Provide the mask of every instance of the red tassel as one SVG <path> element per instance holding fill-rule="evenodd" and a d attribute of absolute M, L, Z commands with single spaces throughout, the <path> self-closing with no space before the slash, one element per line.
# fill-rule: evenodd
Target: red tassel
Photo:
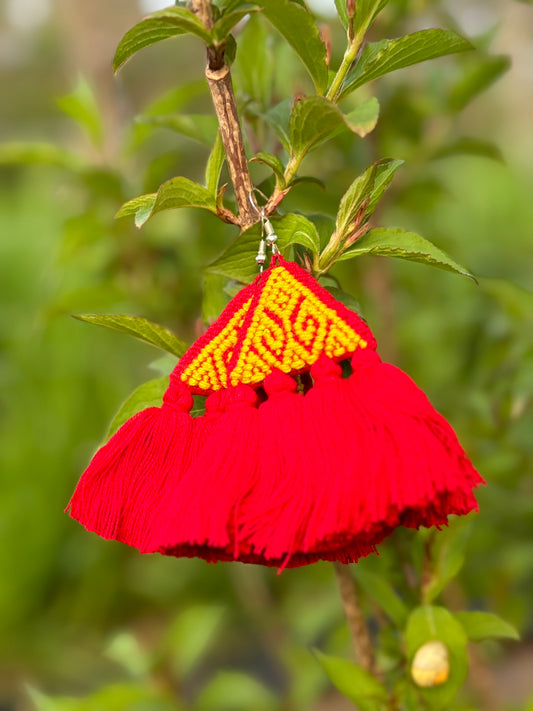
<path fill-rule="evenodd" d="M 257 486 L 242 511 L 243 537 L 252 543 L 255 554 L 264 558 L 271 565 L 279 565 L 290 560 L 291 555 L 299 549 L 305 528 L 307 511 L 313 502 L 313 493 L 308 470 L 312 463 L 307 456 L 304 435 L 305 430 L 302 414 L 303 396 L 295 393 L 297 386 L 294 379 L 277 369 L 265 378 L 264 388 L 268 397 L 259 407 L 259 428 L 262 444 L 258 464 Z"/>
<path fill-rule="evenodd" d="M 172 378 L 169 387 L 164 395 L 162 408 L 152 407 L 138 413 L 124 424 L 106 444 L 99 450 L 82 476 L 67 508 L 70 514 L 88 529 L 108 539 L 118 540 L 146 552 L 150 550 L 148 542 L 157 530 L 158 524 L 156 513 L 166 495 L 166 489 L 187 469 L 192 429 L 192 417 L 188 414 L 193 402 L 192 397 L 186 386 Z"/>
<path fill-rule="evenodd" d="M 313 455 L 314 465 L 322 475 L 317 479 L 318 488 L 315 492 L 315 505 L 313 514 L 309 519 L 305 544 L 307 548 L 323 550 L 323 558 L 354 562 L 376 550 L 375 547 L 390 531 L 367 517 L 366 512 L 371 474 L 365 456 L 368 445 L 373 448 L 377 443 L 368 439 L 369 434 L 367 422 L 356 414 L 352 403 L 347 402 L 347 390 L 341 367 L 328 357 L 322 355 L 310 370 L 315 383 L 305 396 L 304 413 L 308 428 L 308 441 Z"/>
<path fill-rule="evenodd" d="M 194 462 L 212 431 L 218 420 L 224 412 L 224 401 L 221 391 L 216 391 L 207 397 L 205 401 L 205 414 L 193 418 L 193 426 L 190 447 L 190 462 Z"/>
<path fill-rule="evenodd" d="M 383 363 L 376 352 L 364 349 L 356 352 L 352 359 L 353 373 L 348 382 L 351 393 L 351 401 L 356 403 L 363 416 L 370 422 L 380 423 L 380 446 L 379 459 L 374 462 L 375 473 L 382 478 L 373 485 L 372 514 L 392 528 L 398 524 L 414 527 L 446 524 L 449 514 L 463 515 L 479 508 L 471 489 L 484 482 L 469 460 L 450 425 L 433 407 L 426 396 L 404 372 L 392 365 Z"/>
<path fill-rule="evenodd" d="M 240 527 L 241 512 L 256 483 L 259 454 L 259 434 L 257 405 L 257 393 L 247 385 L 238 385 L 220 392 L 220 404 L 224 410 L 215 422 L 210 433 L 206 438 L 195 461 L 178 485 L 172 498 L 167 501 L 157 538 L 157 549 L 163 554 L 189 557 L 198 556 L 210 561 L 217 560 L 243 559 L 250 550 L 249 544 L 242 539 Z"/>

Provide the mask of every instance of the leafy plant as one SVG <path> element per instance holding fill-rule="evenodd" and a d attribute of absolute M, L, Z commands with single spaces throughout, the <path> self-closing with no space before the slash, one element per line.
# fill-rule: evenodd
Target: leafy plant
<path fill-rule="evenodd" d="M 145 109 L 127 139 L 136 150 L 162 129 L 210 147 L 201 170 L 155 182 L 148 170 L 143 194 L 113 168 L 101 169 L 72 152 L 46 145 L 12 144 L 0 148 L 2 163 L 44 163 L 61 167 L 84 185 L 93 211 L 72 219 L 67 229 L 72 249 L 89 239 L 82 225 L 88 220 L 103 233 L 112 232 L 114 246 L 98 269 L 100 279 L 113 264 L 127 276 L 129 264 L 158 263 L 168 257 L 164 250 L 144 242 L 142 236 L 171 209 L 202 211 L 190 224 L 212 228 L 222 252 L 206 264 L 201 303 L 191 308 L 208 325 L 221 312 L 229 297 L 255 278 L 260 212 L 272 221 L 282 253 L 300 262 L 346 303 L 353 303 L 351 275 L 364 272 L 372 256 L 412 261 L 474 279 L 473 274 L 433 241 L 410 228 L 381 225 L 387 199 L 393 194 L 400 204 L 440 192 L 440 182 L 420 184 L 408 170 L 410 159 L 424 170 L 443 157 L 465 153 L 500 158 L 497 148 L 471 137 L 453 136 L 454 116 L 507 69 L 508 59 L 493 56 L 451 29 L 432 28 L 390 37 L 386 32 L 403 4 L 377 0 L 337 1 L 338 17 L 330 21 L 330 33 L 343 39 L 343 55 L 324 41 L 328 33 L 301 1 L 282 0 L 194 2 L 153 13 L 129 30 L 119 43 L 114 60 L 116 72 L 140 51 L 165 40 L 190 35 L 207 48 L 207 78 L 215 113 L 184 112 L 188 99 L 202 90 L 187 82 Z M 375 665 L 342 659 L 347 645 L 327 633 L 337 602 L 310 603 L 308 617 L 291 614 L 291 591 L 283 601 L 288 627 L 294 636 L 283 647 L 283 659 L 295 681 L 287 703 L 250 674 L 231 672 L 212 675 L 193 700 L 194 708 L 306 708 L 324 689 L 316 659 L 337 689 L 362 710 L 449 708 L 466 679 L 468 666 L 467 641 L 518 638 L 515 628 L 487 611 L 446 609 L 445 591 L 456 581 L 465 559 L 468 528 L 453 524 L 447 532 L 410 536 L 398 531 L 380 561 L 364 560 L 352 574 L 367 620 L 372 618 Z M 163 709 L 186 708 L 190 700 L 174 688 L 184 683 L 194 689 L 194 672 L 225 625 L 220 609 L 199 604 L 180 614 L 152 650 L 145 652 L 136 636 L 115 635 L 109 654 L 131 681 L 99 691 L 86 699 L 50 698 L 33 690 L 30 695 L 37 709 L 126 708 L 133 703 Z M 140 385 L 125 402 L 111 424 L 110 435 L 134 412 L 160 401 L 170 371 L 188 346 L 172 330 L 142 317 L 119 314 L 86 314 L 76 317 L 139 339 L 169 354 L 153 364 L 160 376 Z M 454 68 L 464 65 L 458 81 L 448 74 L 434 108 L 417 109 L 409 96 L 379 94 L 393 72 L 447 55 L 457 55 Z M 450 654 L 450 676 L 438 687 L 423 690 L 410 678 L 410 666 L 418 649 L 429 640 L 441 640 Z M 103 129 L 88 85 L 81 81 L 73 93 L 58 102 L 61 109 L 77 121 L 95 147 L 101 146 Z M 496 295 L 514 314 L 524 306 L 511 285 L 480 281 L 487 296 Z M 445 129 L 425 140 L 424 126 L 433 111 L 444 117 Z M 356 159 L 337 176 L 327 162 L 342 151 Z M 404 132 L 389 117 L 403 100 L 410 120 Z M 99 206 L 110 201 L 118 219 L 112 228 L 106 227 Z M 301 657 L 301 640 L 327 648 Z M 398 155 L 381 148 L 402 144 Z M 146 296 L 142 289 L 136 300 L 141 304 Z M 266 196 L 258 206 L 257 194 Z"/>

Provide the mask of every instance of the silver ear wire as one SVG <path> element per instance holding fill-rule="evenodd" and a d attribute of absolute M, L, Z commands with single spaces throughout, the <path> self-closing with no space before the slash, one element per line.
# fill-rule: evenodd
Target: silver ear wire
<path fill-rule="evenodd" d="M 266 244 L 264 239 L 261 239 L 259 246 L 258 254 L 255 259 L 256 262 L 259 266 L 259 270 L 261 274 L 263 272 L 264 264 L 266 260 Z"/>
<path fill-rule="evenodd" d="M 262 273 L 266 258 L 266 246 L 271 247 L 273 256 L 280 253 L 276 243 L 278 239 L 273 226 L 267 217 L 265 216 L 264 207 L 259 208 L 254 197 L 254 192 L 258 193 L 268 202 L 268 198 L 259 189 L 254 187 L 250 193 L 249 198 L 251 205 L 257 212 L 260 217 L 261 225 L 261 240 L 259 246 L 258 253 L 255 259 L 260 269 L 260 273 Z"/>
<path fill-rule="evenodd" d="M 279 250 L 276 244 L 278 238 L 272 225 L 266 217 L 264 220 L 264 230 L 266 234 L 266 240 L 267 244 L 271 247 L 273 255 L 279 254 Z"/>

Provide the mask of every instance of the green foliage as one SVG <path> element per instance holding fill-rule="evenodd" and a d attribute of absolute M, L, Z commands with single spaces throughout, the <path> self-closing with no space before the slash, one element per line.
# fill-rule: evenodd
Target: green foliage
<path fill-rule="evenodd" d="M 156 324 L 144 318 L 120 314 L 80 314 L 74 316 L 79 320 L 109 328 L 124 334 L 133 336 L 156 347 L 180 357 L 184 354 L 188 347 L 184 342 L 179 340 L 170 330 L 158 324 Z"/>
<path fill-rule="evenodd" d="M 188 207 L 202 208 L 216 213 L 217 209 L 215 196 L 206 188 L 186 178 L 180 177 L 169 180 L 161 185 L 157 193 L 140 196 L 129 201 L 123 205 L 116 215 L 117 218 L 135 215 L 135 224 L 139 228 L 155 214 L 164 210 Z"/>
<path fill-rule="evenodd" d="M 390 184 L 396 170 L 402 165 L 403 161 L 398 160 L 382 159 L 370 167 L 361 175 L 356 178 L 343 196 L 340 202 L 336 220 L 336 231 L 342 241 L 346 239 L 353 233 L 354 224 L 357 220 L 357 227 L 365 225 L 375 211 L 379 201 Z"/>
<path fill-rule="evenodd" d="M 450 581 L 456 577 L 464 563 L 466 546 L 469 534 L 469 526 L 461 521 L 451 526 L 444 534 L 433 541 L 430 550 L 430 569 L 427 570 L 422 590 L 424 602 L 428 604 L 434 601 Z"/>
<path fill-rule="evenodd" d="M 250 676 L 237 672 L 220 672 L 202 691 L 198 699 L 197 708 L 201 711 L 248 711 L 251 707 L 258 711 L 274 711 L 278 706 L 276 698 L 265 687 Z"/>
<path fill-rule="evenodd" d="M 460 623 L 464 629 L 469 640 L 476 642 L 488 639 L 510 639 L 519 640 L 519 635 L 514 627 L 496 615 L 491 613 L 481 612 L 460 612 L 455 614 L 455 617 Z"/>
<path fill-rule="evenodd" d="M 0 165 L 30 165 L 41 164 L 49 166 L 55 166 L 74 171 L 79 169 L 83 164 L 79 157 L 69 151 L 55 145 L 43 143 L 12 142 L 14 143 L 5 143 L 0 145 Z"/>
<path fill-rule="evenodd" d="M 35 706 L 36 711 L 98 711 L 102 709 L 109 711 L 179 711 L 183 708 L 173 702 L 170 695 L 161 692 L 156 689 L 152 690 L 144 685 L 122 684 L 109 686 L 93 695 L 83 699 L 63 698 L 64 697 L 54 698 L 46 696 L 33 689 L 30 694 Z"/>
<path fill-rule="evenodd" d="M 210 34 L 194 13 L 184 7 L 176 6 L 153 13 L 129 30 L 120 41 L 113 60 L 113 67 L 116 73 L 124 63 L 140 50 L 163 40 L 176 36 L 192 33 L 208 43 L 212 42 Z"/>
<path fill-rule="evenodd" d="M 287 0 L 260 0 L 255 3 L 260 7 L 267 18 L 294 49 L 304 64 L 314 82 L 318 94 L 323 94 L 327 86 L 328 74 L 326 59 L 326 48 L 319 35 L 318 28 L 312 16 L 303 5 Z"/>
<path fill-rule="evenodd" d="M 137 121 L 146 125 L 166 128 L 177 132 L 210 146 L 214 142 L 218 129 L 218 124 L 216 118 L 210 115 L 194 114 L 186 115 L 160 115 L 152 117 L 139 117 Z"/>
<path fill-rule="evenodd" d="M 77 85 L 72 93 L 58 99 L 57 102 L 62 111 L 71 117 L 85 131 L 92 143 L 98 147 L 101 147 L 104 139 L 104 129 L 96 101 L 92 91 L 89 85 L 83 78 L 79 78 Z"/>
<path fill-rule="evenodd" d="M 460 79 L 453 87 L 450 93 L 449 102 L 450 109 L 455 112 L 462 110 L 475 96 L 486 89 L 504 73 L 510 68 L 510 61 L 508 57 L 504 56 L 476 56 L 467 66 L 466 70 L 463 74 Z"/>
<path fill-rule="evenodd" d="M 364 36 L 379 14 L 386 6 L 390 0 L 359 0 L 356 7 L 354 26 L 354 30 L 353 34 L 356 36 L 362 35 Z"/>
<path fill-rule="evenodd" d="M 371 625 L 380 680 L 348 661 L 352 649 L 327 563 L 277 576 L 256 568 L 142 557 L 117 545 L 100 543 L 61 514 L 76 478 L 95 449 L 118 402 L 127 398 L 112 421 L 110 435 L 138 410 L 160 405 L 171 371 L 189 343 L 220 314 L 230 297 L 255 278 L 259 225 L 238 234 L 224 219 L 239 212 L 228 179 L 223 146 L 204 81 L 195 80 L 187 43 L 168 43 L 166 63 L 139 57 L 133 84 L 126 69 L 122 92 L 138 113 L 117 154 L 101 158 L 103 121 L 92 89 L 84 81 L 58 103 L 97 147 L 97 158 L 55 145 L 56 133 L 37 143 L 13 141 L 0 147 L 4 191 L 0 197 L 0 231 L 10 237 L 0 245 L 2 372 L 7 375 L 0 446 L 5 457 L 2 569 L 8 572 L 0 584 L 2 656 L 35 678 L 38 688 L 65 689 L 69 695 L 29 694 L 35 709 L 272 710 L 305 711 L 318 705 L 330 681 L 361 709 L 480 708 L 473 685 L 461 690 L 467 671 L 466 641 L 515 640 L 528 623 L 527 592 L 533 579 L 530 535 L 533 513 L 528 499 L 533 395 L 531 342 L 530 236 L 525 226 L 533 221 L 525 173 L 502 163 L 502 154 L 475 115 L 492 116 L 481 93 L 509 67 L 507 58 L 488 54 L 486 38 L 473 50 L 441 3 L 358 0 L 353 7 L 338 1 L 339 22 L 325 18 L 332 36 L 330 58 L 314 17 L 301 2 L 220 0 L 213 6 L 214 26 L 209 32 L 184 3 L 151 15 L 127 32 L 116 51 L 115 70 L 144 47 L 187 34 L 233 59 L 232 74 L 253 180 L 267 196 L 283 197 L 272 219 L 283 254 L 304 260 L 336 298 L 364 315 L 376 330 L 384 355 L 406 367 L 453 423 L 489 484 L 479 495 L 481 516 L 437 533 L 400 531 L 353 570 L 364 612 Z M 419 646 L 437 638 L 450 650 L 451 678 L 439 687 L 422 691 L 410 680 L 409 667 Z M 96 310 L 117 314 L 79 317 L 144 341 L 166 352 L 145 371 L 147 348 L 56 316 Z M 446 271 L 473 277 L 463 262 L 482 275 L 478 291 L 468 280 L 454 280 Z M 449 612 L 441 605 L 462 597 L 469 612 Z M 457 123 L 456 114 L 472 101 L 472 115 Z M 474 608 L 499 609 L 510 623 Z M 327 674 L 322 674 L 307 648 L 320 646 L 316 656 Z M 428 23 L 455 28 L 411 31 Z M 435 267 L 427 276 L 409 260 Z M 177 77 L 182 84 L 152 98 Z M 407 68 L 419 63 L 415 82 Z M 115 315 L 126 310 L 149 318 Z M 456 54 L 426 66 L 422 61 Z"/>
<path fill-rule="evenodd" d="M 219 182 L 222 169 L 225 159 L 225 154 L 220 134 L 218 132 L 206 166 L 205 177 L 205 182 L 206 188 L 211 195 L 216 198 L 218 191 Z"/>
<path fill-rule="evenodd" d="M 165 657 L 176 670 L 179 676 L 190 674 L 209 650 L 214 640 L 221 631 L 224 615 L 224 610 L 221 606 L 211 605 L 198 605 L 191 606 L 176 617 L 164 637 L 162 651 L 165 652 Z"/>
<path fill-rule="evenodd" d="M 306 153 L 333 137 L 345 126 L 360 136 L 364 136 L 374 128 L 377 122 L 379 110 L 379 105 L 375 99 L 369 99 L 349 116 L 345 116 L 331 101 L 319 96 L 313 96 L 296 103 L 291 114 L 289 126 L 289 138 L 291 149 L 290 163 L 299 164 Z"/>
<path fill-rule="evenodd" d="M 397 628 L 402 629 L 407 621 L 408 609 L 403 601 L 388 581 L 381 576 L 359 567 L 354 572 L 356 580 L 360 587 L 370 599 L 374 600 L 381 608 Z"/>
<path fill-rule="evenodd" d="M 372 230 L 358 240 L 355 246 L 343 253 L 338 259 L 343 260 L 367 254 L 394 257 L 426 264 L 469 277 L 475 280 L 472 274 L 465 268 L 458 264 L 440 249 L 418 234 L 400 229 L 377 228 Z"/>
<path fill-rule="evenodd" d="M 473 49 L 472 45 L 466 40 L 455 32 L 436 29 L 428 29 L 404 36 L 395 40 L 383 40 L 366 46 L 359 60 L 348 74 L 342 87 L 340 98 L 344 97 L 361 86 L 373 80 L 402 68 L 442 56 Z"/>
<path fill-rule="evenodd" d="M 343 659 L 331 657 L 314 650 L 315 655 L 329 678 L 342 694 L 354 702 L 361 711 L 375 711 L 388 706 L 389 698 L 387 690 L 378 682 L 374 676 L 360 667 Z"/>

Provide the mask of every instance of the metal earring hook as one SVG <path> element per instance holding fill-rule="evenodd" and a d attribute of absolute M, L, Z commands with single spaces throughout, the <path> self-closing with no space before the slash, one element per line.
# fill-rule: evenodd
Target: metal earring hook
<path fill-rule="evenodd" d="M 268 203 L 268 199 L 260 189 L 254 187 L 250 193 L 249 198 L 251 204 L 260 217 L 261 223 L 261 238 L 258 253 L 256 257 L 256 262 L 259 266 L 260 273 L 262 273 L 266 259 L 266 246 L 268 245 L 272 250 L 273 256 L 279 254 L 279 250 L 276 244 L 278 239 L 273 226 L 269 220 L 265 215 L 264 207 L 259 208 L 254 198 L 254 192 L 258 192 Z"/>

